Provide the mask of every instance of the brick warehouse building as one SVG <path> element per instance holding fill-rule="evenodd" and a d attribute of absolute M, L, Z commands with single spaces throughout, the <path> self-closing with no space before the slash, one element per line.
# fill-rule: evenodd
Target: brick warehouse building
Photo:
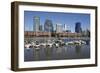
<path fill-rule="evenodd" d="M 61 37 L 81 37 L 83 35 L 81 33 L 77 33 L 67 32 L 57 32 L 59 33 L 55 32 L 37 32 L 29 31 L 25 31 L 24 34 L 25 37 L 50 37 L 48 36 L 54 37 L 58 37 L 56 36 Z"/>

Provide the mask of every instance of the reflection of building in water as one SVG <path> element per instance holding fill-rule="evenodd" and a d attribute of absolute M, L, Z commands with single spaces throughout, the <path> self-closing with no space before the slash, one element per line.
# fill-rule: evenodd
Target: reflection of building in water
<path fill-rule="evenodd" d="M 34 59 L 33 60 L 34 55 L 33 52 L 34 52 L 32 48 L 30 49 L 25 48 L 24 51 L 24 61 L 33 61 Z"/>
<path fill-rule="evenodd" d="M 34 55 L 34 60 L 36 60 L 36 61 L 40 59 L 40 50 L 38 49 L 37 51 L 35 48 Z"/>
<path fill-rule="evenodd" d="M 56 50 L 56 53 L 60 54 L 62 52 L 62 48 L 60 47 L 59 46 Z"/>
<path fill-rule="evenodd" d="M 55 52 L 56 56 L 56 59 L 60 60 L 61 59 L 65 56 L 62 55 L 66 53 L 64 52 L 62 47 L 58 47 L 58 49 L 57 47 Z"/>
<path fill-rule="evenodd" d="M 77 55 L 81 54 L 81 47 L 83 46 L 77 45 L 76 44 L 75 49 Z"/>
<path fill-rule="evenodd" d="M 52 57 L 52 48 L 47 47 L 46 49 L 45 47 L 45 55 L 47 60 L 50 60 Z"/>
<path fill-rule="evenodd" d="M 67 52 L 68 48 L 67 46 L 62 48 L 64 49 L 64 52 Z"/>

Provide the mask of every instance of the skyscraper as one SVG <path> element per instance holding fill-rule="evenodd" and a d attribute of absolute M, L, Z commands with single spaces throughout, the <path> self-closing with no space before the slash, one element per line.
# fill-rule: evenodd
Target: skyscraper
<path fill-rule="evenodd" d="M 63 31 L 66 32 L 67 28 L 67 24 L 64 24 L 63 27 Z"/>
<path fill-rule="evenodd" d="M 44 31 L 47 32 L 53 32 L 54 28 L 53 30 L 53 24 L 51 20 L 47 19 L 46 20 L 44 24 Z"/>
<path fill-rule="evenodd" d="M 40 25 L 39 28 L 40 31 L 43 31 L 42 25 Z"/>
<path fill-rule="evenodd" d="M 56 32 L 63 32 L 63 29 L 62 24 L 56 24 Z"/>
<path fill-rule="evenodd" d="M 79 22 L 78 21 L 75 25 L 75 32 L 77 33 L 81 33 L 82 32 L 81 23 Z"/>
<path fill-rule="evenodd" d="M 64 24 L 63 27 L 63 31 L 66 32 L 71 32 L 70 27 L 66 24 Z"/>
<path fill-rule="evenodd" d="M 33 30 L 36 32 L 38 32 L 40 27 L 40 17 L 36 16 L 34 16 L 33 22 L 34 22 L 33 26 Z"/>

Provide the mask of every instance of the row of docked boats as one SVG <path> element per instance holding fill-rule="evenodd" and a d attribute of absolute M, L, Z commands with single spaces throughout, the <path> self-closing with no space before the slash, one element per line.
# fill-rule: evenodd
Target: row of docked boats
<path fill-rule="evenodd" d="M 24 47 L 27 49 L 33 48 L 38 49 L 40 49 L 40 47 L 46 47 L 44 48 L 49 47 L 49 48 L 56 47 L 57 48 L 62 46 L 71 45 L 82 45 L 86 44 L 86 42 L 82 40 L 73 41 L 65 42 L 61 40 L 54 40 L 50 41 L 52 40 L 48 40 L 44 43 L 40 43 L 39 41 L 35 41 L 28 43 L 28 41 L 25 41 Z"/>

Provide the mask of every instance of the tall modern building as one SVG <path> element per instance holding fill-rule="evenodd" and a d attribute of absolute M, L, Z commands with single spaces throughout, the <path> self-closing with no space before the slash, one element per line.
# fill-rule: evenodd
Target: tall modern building
<path fill-rule="evenodd" d="M 40 25 L 39 28 L 40 31 L 43 31 L 42 25 Z"/>
<path fill-rule="evenodd" d="M 47 32 L 53 32 L 54 31 L 53 26 L 53 24 L 51 20 L 47 19 L 46 20 L 44 24 L 44 31 Z"/>
<path fill-rule="evenodd" d="M 75 25 L 75 32 L 77 33 L 81 33 L 82 32 L 81 23 L 79 22 L 78 21 Z"/>
<path fill-rule="evenodd" d="M 67 28 L 68 30 L 67 24 L 64 24 L 63 27 L 63 31 L 66 32 Z"/>
<path fill-rule="evenodd" d="M 56 24 L 56 31 L 57 33 L 62 32 L 63 32 L 63 28 L 62 24 Z"/>
<path fill-rule="evenodd" d="M 63 31 L 66 32 L 71 32 L 70 27 L 66 24 L 64 24 L 63 27 Z"/>
<path fill-rule="evenodd" d="M 33 29 L 35 32 L 39 32 L 40 26 L 40 17 L 36 16 L 34 16 L 33 20 L 34 24 L 33 25 Z"/>

